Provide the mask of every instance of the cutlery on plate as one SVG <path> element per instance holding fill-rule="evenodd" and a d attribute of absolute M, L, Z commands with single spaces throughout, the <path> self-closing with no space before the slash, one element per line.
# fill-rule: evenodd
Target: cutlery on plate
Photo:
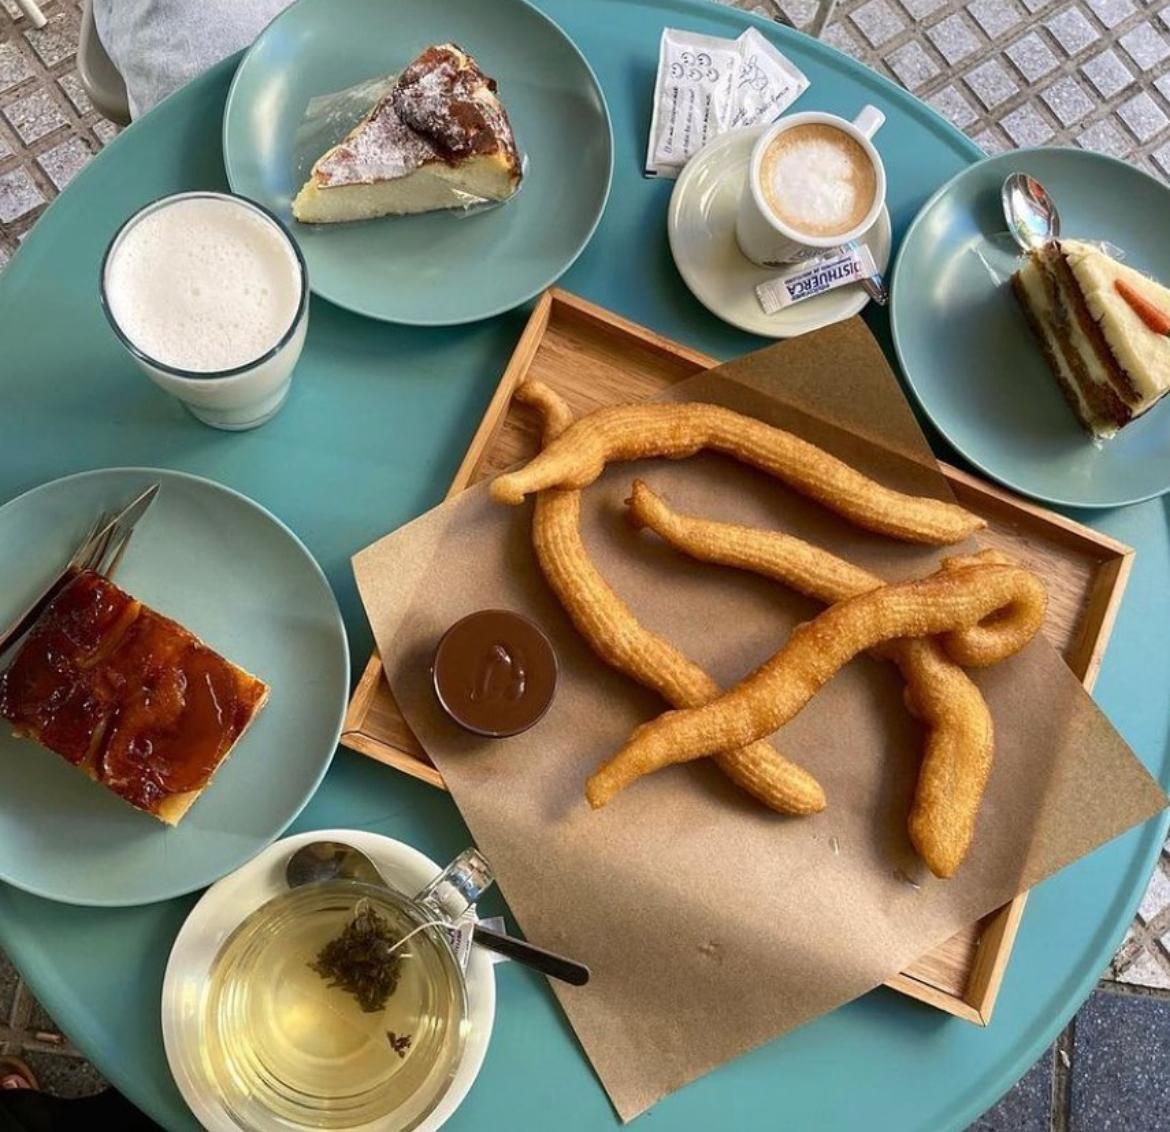
<path fill-rule="evenodd" d="M 288 887 L 295 888 L 305 884 L 337 879 L 347 879 L 383 887 L 390 887 L 372 860 L 358 849 L 340 842 L 318 841 L 303 846 L 291 855 L 286 865 L 285 874 Z M 502 955 L 551 977 L 576 986 L 586 985 L 590 976 L 589 967 L 520 939 L 489 929 L 476 922 L 473 929 L 473 941 L 486 949 Z"/>
<path fill-rule="evenodd" d="M 90 569 L 110 577 L 120 564 L 136 524 L 150 507 L 158 493 L 160 485 L 156 483 L 151 485 L 115 514 L 103 513 L 89 530 L 66 564 L 39 595 L 0 634 L 0 657 L 28 632 L 44 610 L 77 573 Z"/>
<path fill-rule="evenodd" d="M 1061 228 L 1059 213 L 1053 200 L 1040 182 L 1028 174 L 1016 172 L 1006 176 L 1001 189 L 1001 199 L 1004 216 L 1013 239 L 1026 252 L 1032 251 L 1059 237 Z"/>

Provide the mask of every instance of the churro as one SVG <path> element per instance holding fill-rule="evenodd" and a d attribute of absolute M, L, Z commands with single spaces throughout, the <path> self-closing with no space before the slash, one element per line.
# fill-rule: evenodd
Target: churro
<path fill-rule="evenodd" d="M 905 705 L 926 727 L 925 748 L 908 825 L 912 844 L 936 876 L 952 877 L 970 848 L 979 807 L 992 765 L 994 725 L 982 694 L 962 669 L 951 660 L 934 637 L 894 640 L 871 651 L 897 664 L 906 681 Z M 636 480 L 627 503 L 633 524 L 650 529 L 679 551 L 701 561 L 738 568 L 776 580 L 807 596 L 830 605 L 881 587 L 884 580 L 826 551 L 785 533 L 696 518 L 675 512 L 644 483 Z M 980 562 L 1006 562 L 997 552 L 987 551 L 970 559 L 949 559 L 948 568 Z"/>
<path fill-rule="evenodd" d="M 575 422 L 521 469 L 498 476 L 491 485 L 492 498 L 503 503 L 518 505 L 526 495 L 548 488 L 583 489 L 599 477 L 607 463 L 654 457 L 684 458 L 706 449 L 722 452 L 771 475 L 865 529 L 906 541 L 942 545 L 960 542 L 985 525 L 984 521 L 957 505 L 928 497 L 911 496 L 886 488 L 820 448 L 792 434 L 717 405 L 702 403 L 648 403 L 601 408 Z"/>
<path fill-rule="evenodd" d="M 843 665 L 861 652 L 897 638 L 941 635 L 946 649 L 946 634 L 981 624 L 988 629 L 983 663 L 992 663 L 1012 655 L 1033 638 L 1043 622 L 1047 594 L 1038 577 L 1021 567 L 989 563 L 954 565 L 922 580 L 887 585 L 829 607 L 813 620 L 797 627 L 781 650 L 732 689 L 701 708 L 669 712 L 637 729 L 623 748 L 597 770 L 586 785 L 587 798 L 592 806 L 600 807 L 631 782 L 662 767 L 761 739 L 792 719 Z"/>
<path fill-rule="evenodd" d="M 722 691 L 713 679 L 666 641 L 644 627 L 601 575 L 587 553 L 580 532 L 580 490 L 545 489 L 537 495 L 533 521 L 533 544 L 543 573 L 581 635 L 604 662 L 658 693 L 675 707 L 698 707 L 720 695 Z M 812 776 L 761 741 L 713 755 L 716 764 L 731 780 L 777 812 L 808 815 L 825 807 L 824 791 Z M 543 416 L 545 441 L 558 436 L 572 418 L 561 397 L 539 382 L 527 382 L 517 387 L 517 399 L 536 408 Z"/>

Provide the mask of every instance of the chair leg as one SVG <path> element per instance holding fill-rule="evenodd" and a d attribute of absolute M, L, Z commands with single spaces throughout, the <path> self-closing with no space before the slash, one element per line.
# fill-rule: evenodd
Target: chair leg
<path fill-rule="evenodd" d="M 17 5 L 35 28 L 42 28 L 46 26 L 47 20 L 35 0 L 16 0 Z"/>

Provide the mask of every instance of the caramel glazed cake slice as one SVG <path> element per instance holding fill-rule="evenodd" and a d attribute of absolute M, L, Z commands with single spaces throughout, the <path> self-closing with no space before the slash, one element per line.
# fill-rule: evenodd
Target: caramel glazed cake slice
<path fill-rule="evenodd" d="M 1065 396 L 1083 424 L 1097 437 L 1109 437 L 1151 408 L 1170 388 L 1170 291 L 1133 268 L 1125 266 L 1092 243 L 1060 239 L 1030 253 L 1025 264 L 1012 276 L 1012 286 Z"/>
<path fill-rule="evenodd" d="M 321 156 L 293 203 L 293 216 L 302 223 L 330 223 L 465 207 L 483 200 L 503 201 L 515 193 L 523 173 L 509 117 L 496 94 L 496 81 L 482 72 L 472 57 L 452 43 L 430 46 L 401 73 L 391 89 L 340 143 Z"/>

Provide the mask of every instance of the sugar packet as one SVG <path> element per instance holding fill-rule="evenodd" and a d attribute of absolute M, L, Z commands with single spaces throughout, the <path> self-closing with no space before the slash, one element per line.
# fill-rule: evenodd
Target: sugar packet
<path fill-rule="evenodd" d="M 676 177 L 688 158 L 713 137 L 729 128 L 734 108 L 735 95 L 742 57 L 737 42 L 666 27 L 661 36 L 658 71 L 646 168 L 647 174 Z"/>
<path fill-rule="evenodd" d="M 758 31 L 750 27 L 736 41 L 667 27 L 662 33 L 645 175 L 676 178 L 688 159 L 714 137 L 728 130 L 773 122 L 809 86 L 809 80 Z"/>
<path fill-rule="evenodd" d="M 735 105 L 730 128 L 743 128 L 775 121 L 809 86 L 809 79 L 755 28 L 749 28 L 736 40 L 742 58 L 736 90 Z"/>

